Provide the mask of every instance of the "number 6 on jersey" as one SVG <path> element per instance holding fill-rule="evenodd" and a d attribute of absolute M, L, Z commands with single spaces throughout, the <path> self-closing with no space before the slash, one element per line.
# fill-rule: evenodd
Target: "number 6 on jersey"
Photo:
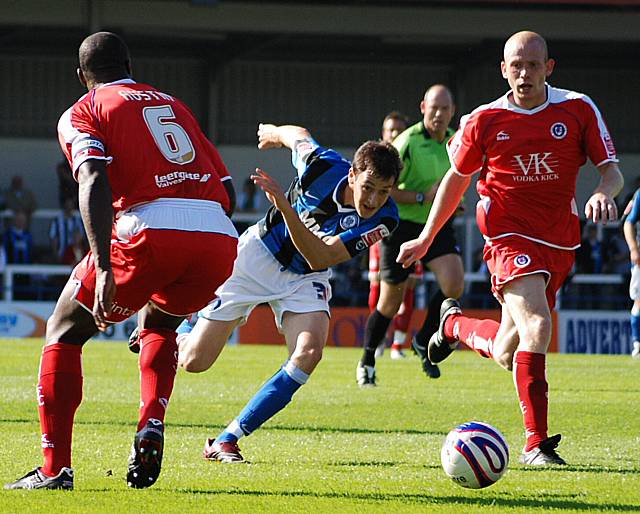
<path fill-rule="evenodd" d="M 143 116 L 156 144 L 163 155 L 169 161 L 181 165 L 187 164 L 191 162 L 195 159 L 195 151 L 191 141 L 188 135 L 181 125 L 167 120 L 176 118 L 171 106 L 165 104 L 164 106 L 143 107 Z"/>

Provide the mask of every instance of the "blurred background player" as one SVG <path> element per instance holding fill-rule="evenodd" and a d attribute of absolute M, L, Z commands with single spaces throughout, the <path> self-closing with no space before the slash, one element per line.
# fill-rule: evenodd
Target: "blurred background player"
<path fill-rule="evenodd" d="M 431 213 L 419 238 L 403 245 L 398 260 L 406 266 L 427 252 L 440 228 L 447 222 L 475 173 L 480 173 L 477 184 L 480 199 L 476 210 L 478 225 L 485 239 L 484 259 L 491 274 L 492 291 L 502 306 L 501 321 L 475 319 L 463 315 L 456 299 L 445 299 L 440 310 L 440 326 L 429 342 L 428 355 L 432 362 L 442 362 L 461 341 L 482 356 L 493 359 L 506 370 L 512 370 L 525 425 L 526 443 L 520 458 L 520 463 L 537 466 L 566 464 L 556 451 L 561 435 L 548 437 L 548 385 L 546 377 L 546 356 L 551 338 L 551 311 L 554 307 L 557 293 L 574 265 L 575 249 L 580 245 L 580 227 L 575 196 L 578 171 L 588 156 L 599 172 L 602 179 L 585 205 L 585 216 L 594 222 L 606 222 L 618 218 L 614 198 L 622 188 L 623 182 L 612 141 L 600 112 L 590 98 L 582 94 L 549 86 L 546 82 L 556 64 L 548 55 L 546 41 L 538 34 L 524 30 L 511 36 L 505 44 L 501 70 L 511 89 L 503 96 L 463 117 L 458 131 L 449 144 L 452 165 L 438 190 Z"/>
<path fill-rule="evenodd" d="M 393 317 L 398 313 L 411 270 L 403 268 L 396 260 L 401 244 L 418 236 L 427 218 L 439 183 L 450 166 L 445 144 L 454 133 L 449 127 L 455 108 L 451 92 L 444 85 L 435 85 L 428 88 L 420 104 L 423 119 L 406 130 L 395 139 L 393 144 L 398 150 L 403 163 L 403 170 L 392 196 L 398 205 L 400 222 L 393 234 L 380 243 L 380 295 L 375 309 L 368 318 L 365 330 L 364 351 L 357 368 L 357 377 L 369 377 L 357 382 L 362 387 L 375 385 L 375 352 L 385 336 Z M 426 358 L 426 345 L 430 337 L 438 328 L 439 306 L 447 296 L 458 298 L 464 291 L 464 270 L 453 228 L 453 218 L 440 231 L 436 242 L 421 262 L 434 274 L 439 287 L 429 300 L 427 318 L 413 341 L 413 347 L 421 358 L 424 372 L 431 378 L 439 378 L 440 370 Z"/>
<path fill-rule="evenodd" d="M 154 485 L 160 472 L 164 443 L 164 416 L 173 388 L 177 365 L 176 328 L 185 315 L 206 305 L 213 297 L 213 291 L 230 275 L 236 253 L 237 233 L 226 213 L 231 212 L 235 197 L 228 172 L 215 147 L 207 140 L 189 109 L 179 100 L 150 86 L 132 81 L 129 51 L 122 38 L 110 32 L 97 32 L 80 44 L 78 78 L 89 91 L 61 116 L 58 126 L 59 141 L 79 185 L 79 204 L 91 251 L 74 269 L 46 326 L 46 344 L 42 353 L 37 390 L 44 464 L 4 488 L 13 489 L 72 489 L 74 477 L 71 467 L 71 447 L 74 415 L 82 400 L 82 349 L 85 342 L 109 324 L 125 320 L 139 310 L 141 402 L 138 423 L 128 467 L 127 484 L 139 489 Z"/>
<path fill-rule="evenodd" d="M 392 343 L 390 351 L 390 358 L 396 360 L 404 358 L 403 346 L 405 342 L 413 311 L 414 301 L 414 289 L 416 282 L 422 278 L 422 263 L 417 262 L 413 273 L 407 282 L 402 302 L 397 315 L 393 317 L 392 328 Z M 379 298 L 380 290 L 379 265 L 380 253 L 380 243 L 370 247 L 369 256 L 369 271 L 368 275 L 370 288 L 368 300 L 368 304 L 371 312 L 375 310 Z M 408 127 L 409 123 L 408 117 L 398 111 L 392 111 L 384 117 L 381 132 L 381 141 L 392 143 L 394 139 Z M 376 349 L 375 357 L 379 358 L 384 354 L 385 340 Z"/>
<path fill-rule="evenodd" d="M 218 437 L 207 440 L 204 451 L 205 459 L 229 463 L 243 461 L 237 442 L 239 438 L 252 433 L 286 406 L 318 365 L 328 336 L 330 288 L 328 268 L 345 261 L 364 251 L 394 230 L 398 221 L 397 208 L 389 196 L 402 166 L 396 149 L 389 143 L 369 141 L 359 147 L 351 163 L 332 150 L 324 148 L 314 141 L 308 131 L 302 127 L 261 124 L 258 131 L 259 149 L 286 147 L 292 151 L 292 162 L 298 173 L 285 195 L 276 182 L 259 169 L 251 178 L 262 188 L 273 205 L 262 220 L 248 229 L 240 238 L 237 258 L 232 276 L 216 293 L 218 298 L 200 312 L 195 326 L 188 336 L 180 336 L 180 365 L 190 372 L 204 372 L 214 363 L 234 328 L 245 321 L 255 306 L 261 303 L 269 303 L 275 315 L 276 325 L 285 338 L 289 354 L 288 360 L 262 387 L 240 413 Z M 191 325 L 185 321 L 178 332 L 189 333 Z"/>
<path fill-rule="evenodd" d="M 629 248 L 631 265 L 631 278 L 629 292 L 633 304 L 630 315 L 632 346 L 632 357 L 640 359 L 640 251 L 638 245 L 638 241 L 637 224 L 640 220 L 640 189 L 637 189 L 624 211 L 625 215 L 623 227 L 626 242 Z"/>

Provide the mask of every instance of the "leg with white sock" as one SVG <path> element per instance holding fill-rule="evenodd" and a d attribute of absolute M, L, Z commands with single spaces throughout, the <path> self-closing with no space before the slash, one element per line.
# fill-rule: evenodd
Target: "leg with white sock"
<path fill-rule="evenodd" d="M 242 460 L 236 443 L 241 437 L 252 433 L 288 405 L 296 391 L 305 383 L 320 361 L 328 333 L 329 319 L 326 312 L 299 313 L 286 312 L 283 317 L 282 328 L 286 339 L 290 357 L 281 368 L 269 379 L 246 405 L 240 413 L 214 441 L 209 440 L 205 449 L 205 458 L 227 462 L 238 462 Z"/>

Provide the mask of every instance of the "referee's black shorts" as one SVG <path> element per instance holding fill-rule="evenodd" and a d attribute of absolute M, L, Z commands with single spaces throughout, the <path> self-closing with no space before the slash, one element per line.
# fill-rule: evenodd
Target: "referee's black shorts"
<path fill-rule="evenodd" d="M 414 267 L 404 268 L 396 260 L 402 243 L 417 238 L 425 225 L 409 221 L 400 220 L 398 226 L 389 237 L 380 242 L 380 280 L 393 284 L 401 283 L 407 280 Z M 443 255 L 452 254 L 460 255 L 460 249 L 456 241 L 452 217 L 445 224 L 435 238 L 432 245 L 421 260 L 425 266 L 432 260 Z"/>

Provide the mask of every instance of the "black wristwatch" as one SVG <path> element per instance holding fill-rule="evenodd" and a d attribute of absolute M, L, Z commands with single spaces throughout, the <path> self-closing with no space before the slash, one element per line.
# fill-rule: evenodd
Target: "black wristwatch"
<path fill-rule="evenodd" d="M 416 198 L 415 196 L 416 203 L 423 204 L 424 204 L 425 198 L 425 197 L 424 193 L 422 193 L 418 192 L 417 194 L 416 192 Z"/>

